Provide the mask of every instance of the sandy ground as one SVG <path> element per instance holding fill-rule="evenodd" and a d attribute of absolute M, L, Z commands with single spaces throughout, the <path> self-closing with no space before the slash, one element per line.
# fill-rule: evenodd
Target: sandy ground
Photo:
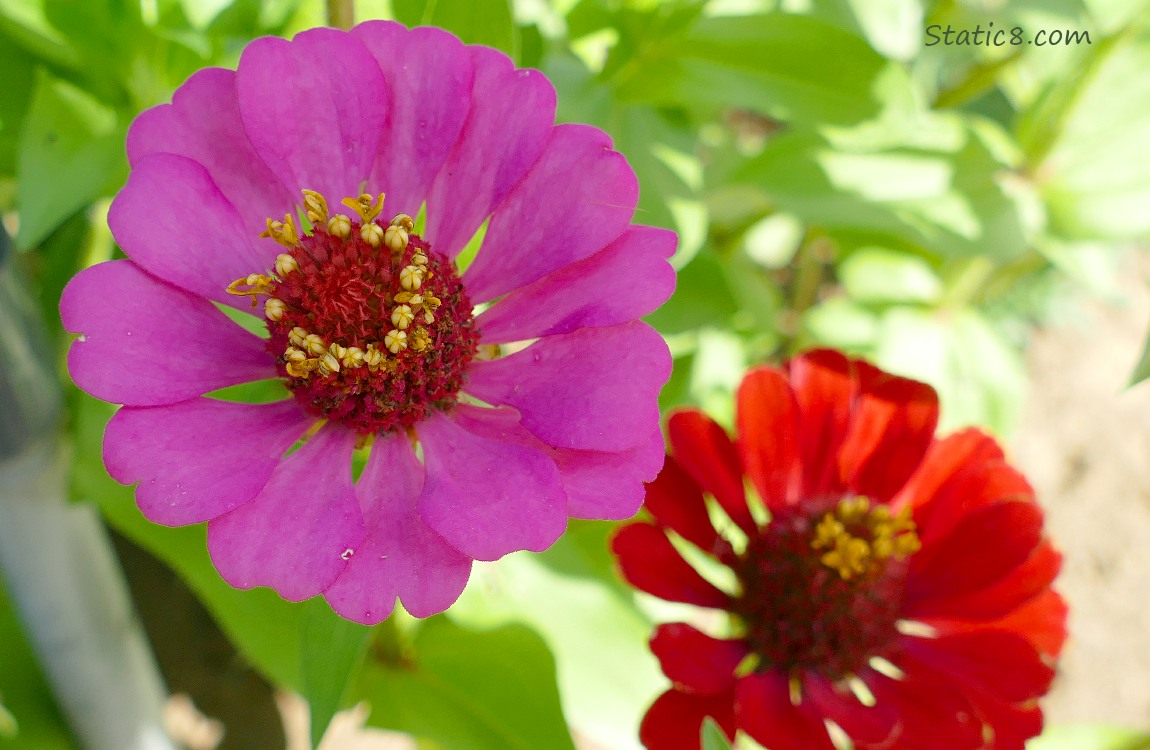
<path fill-rule="evenodd" d="M 1078 324 L 1038 332 L 1028 352 L 1032 389 L 1021 428 L 1013 440 L 1013 456 L 1031 480 L 1048 512 L 1048 529 L 1066 556 L 1058 586 L 1070 602 L 1070 639 L 1054 689 L 1045 704 L 1049 723 L 1092 721 L 1150 728 L 1150 532 L 1150 381 L 1128 390 L 1124 387 L 1140 352 L 1150 315 L 1149 264 L 1141 261 L 1124 279 L 1121 304 L 1085 304 Z"/>

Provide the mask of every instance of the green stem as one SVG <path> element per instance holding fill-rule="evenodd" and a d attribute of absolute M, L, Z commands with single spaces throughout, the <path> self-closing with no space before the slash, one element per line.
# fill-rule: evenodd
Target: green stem
<path fill-rule="evenodd" d="M 354 0 L 328 0 L 327 4 L 329 24 L 332 28 L 349 29 L 354 25 Z"/>

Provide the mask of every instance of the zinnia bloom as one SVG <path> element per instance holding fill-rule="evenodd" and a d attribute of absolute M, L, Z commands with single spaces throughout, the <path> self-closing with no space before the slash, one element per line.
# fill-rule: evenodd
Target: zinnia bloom
<path fill-rule="evenodd" d="M 994 439 L 973 428 L 936 440 L 938 405 L 934 389 L 829 351 L 814 351 L 792 360 L 785 370 L 762 368 L 749 372 L 738 391 L 737 441 L 698 410 L 675 413 L 667 424 L 673 453 L 645 498 L 652 520 L 626 525 L 612 540 L 622 572 L 631 584 L 658 597 L 730 613 L 707 622 L 728 625 L 718 638 L 685 623 L 661 625 L 650 643 L 673 687 L 654 702 L 641 725 L 641 739 L 650 750 L 697 749 L 703 717 L 712 716 L 731 739 L 740 730 L 771 750 L 834 750 L 836 738 L 849 737 L 857 750 L 1018 750 L 1042 728 L 1042 713 L 1034 701 L 1047 692 L 1065 635 L 1065 604 L 1050 587 L 1061 558 L 1043 534 L 1041 513 L 1025 478 L 1008 464 Z M 703 577 L 680 553 L 692 547 L 703 568 L 727 567 L 732 586 Z"/>
<path fill-rule="evenodd" d="M 110 209 L 109 225 L 128 259 L 101 263 L 77 275 L 60 303 L 66 329 L 81 334 L 68 355 L 75 383 L 96 397 L 124 405 L 107 426 L 103 453 L 109 473 L 121 483 L 137 483 L 136 500 L 148 519 L 167 526 L 208 522 L 208 549 L 222 577 L 235 587 L 269 586 L 291 601 L 323 593 L 339 614 L 367 624 L 387 618 L 397 598 L 417 617 L 442 611 L 458 597 L 474 560 L 493 560 L 515 550 L 544 550 L 561 535 L 569 518 L 621 518 L 634 514 L 662 461 L 657 394 L 669 375 L 670 357 L 659 335 L 637 319 L 662 303 L 673 289 L 673 232 L 630 224 L 638 193 L 637 178 L 603 132 L 583 125 L 554 125 L 555 90 L 538 71 L 518 69 L 498 50 L 469 45 L 440 30 L 369 21 L 348 32 L 326 29 L 253 41 L 235 70 L 203 69 L 179 88 L 171 103 L 141 113 L 127 136 L 131 176 Z M 247 405 L 211 397 L 220 388 L 276 377 L 286 386 L 281 402 Z M 222 312 L 223 305 L 262 319 L 267 337 L 250 333 Z M 484 226 L 478 253 L 464 271 L 455 259 Z M 365 467 L 353 481 L 353 451 L 370 447 Z M 421 209 L 427 229 L 416 232 Z"/>

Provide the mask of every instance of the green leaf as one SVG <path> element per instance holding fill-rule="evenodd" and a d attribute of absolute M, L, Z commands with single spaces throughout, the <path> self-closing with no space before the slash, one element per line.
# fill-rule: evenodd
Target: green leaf
<path fill-rule="evenodd" d="M 928 263 L 920 257 L 874 246 L 861 248 L 851 253 L 838 267 L 838 276 L 847 292 L 853 299 L 864 302 L 931 302 L 938 299 L 942 290 L 941 281 Z"/>
<path fill-rule="evenodd" d="M 1150 97 L 1150 78 L 1144 74 L 1150 67 L 1150 31 L 1137 35 L 1130 32 L 1092 48 L 1093 57 L 1075 81 L 1052 84 L 1067 91 L 1068 102 L 1052 114 L 1041 108 L 1033 109 L 1030 128 L 1022 131 L 1020 138 L 1042 161 L 1031 170 L 1039 177 L 1039 187 L 1048 204 L 1054 228 L 1071 237 L 1135 238 L 1150 236 L 1150 213 L 1144 209 L 1150 202 L 1150 175 L 1143 167 L 1150 159 L 1150 115 L 1143 103 Z M 1055 135 L 1051 144 L 1043 136 L 1048 133 Z"/>
<path fill-rule="evenodd" d="M 708 716 L 704 722 L 701 732 L 701 738 L 702 750 L 732 750 L 732 746 L 721 729 L 715 721 Z"/>
<path fill-rule="evenodd" d="M 467 631 L 439 615 L 424 622 L 413 643 L 411 653 L 392 663 L 368 660 L 361 679 L 360 695 L 371 702 L 370 725 L 406 732 L 453 750 L 574 750 L 560 709 L 553 659 L 539 636 L 523 626 L 509 626 L 486 632 Z"/>
<path fill-rule="evenodd" d="M 212 565 L 207 552 L 205 525 L 171 528 L 152 524 L 143 517 L 134 502 L 132 489 L 118 484 L 108 476 L 101 461 L 101 444 L 104 427 L 114 410 L 113 406 L 73 391 L 74 441 L 73 496 L 79 500 L 95 502 L 106 520 L 119 531 L 163 561 L 180 575 L 201 600 L 238 650 L 273 683 L 299 690 L 303 684 L 301 657 L 303 642 L 302 621 L 308 607 L 327 607 L 322 601 L 299 604 L 288 603 L 269 589 L 237 590 L 224 582 Z"/>
<path fill-rule="evenodd" d="M 70 750 L 78 747 L 73 739 L 27 641 L 13 605 L 7 597 L 0 576 L 0 665 L 4 665 L 0 672 L 0 750 Z"/>
<path fill-rule="evenodd" d="M 308 607 L 302 619 L 301 654 L 302 695 L 308 700 L 310 711 L 310 732 L 313 746 L 318 746 L 323 735 L 335 714 L 341 707 L 342 700 L 358 671 L 371 635 L 371 628 L 345 620 L 320 603 Z"/>
<path fill-rule="evenodd" d="M 580 734 L 610 748 L 631 744 L 642 709 L 666 683 L 645 645 L 651 629 L 650 620 L 636 609 L 632 592 L 618 579 L 606 540 L 614 525 L 605 523 L 573 521 L 567 533 L 548 551 L 539 555 L 513 554 L 492 565 L 476 566 L 471 584 L 449 614 L 452 619 L 477 628 L 519 623 L 530 627 L 542 636 L 556 657 L 564 712 Z"/>
<path fill-rule="evenodd" d="M 34 63 L 14 45 L 5 43 L 0 35 L 0 79 L 6 83 L 0 87 L 0 175 L 11 175 L 15 174 L 18 136 L 23 124 L 31 97 L 34 81 Z"/>
<path fill-rule="evenodd" d="M 517 31 L 512 18 L 511 6 L 508 0 L 393 0 L 392 7 L 397 19 L 408 26 L 431 25 L 446 29 L 454 33 L 467 43 L 493 46 L 515 57 L 517 53 Z"/>
<path fill-rule="evenodd" d="M 634 59 L 618 76 L 618 94 L 621 100 L 673 104 L 693 110 L 738 107 L 754 110 L 784 121 L 850 124 L 871 118 L 881 111 L 874 90 L 888 63 L 857 36 L 812 18 L 782 13 L 769 13 L 754 16 L 703 18 L 679 34 L 649 41 L 642 55 Z"/>
<path fill-rule="evenodd" d="M 1140 383 L 1150 377 L 1150 336 L 1149 334 L 1144 342 L 1141 354 L 1128 382 L 1127 387 L 1131 387 Z"/>
<path fill-rule="evenodd" d="M 124 182 L 127 172 L 124 144 L 125 133 L 114 114 L 80 90 L 42 73 L 38 78 L 20 142 L 17 169 L 20 222 L 17 244 L 25 249 L 37 246 L 70 216 L 102 196 L 110 194 Z"/>
<path fill-rule="evenodd" d="M 1027 750 L 1150 750 L 1150 735 L 1143 731 L 1111 726 L 1091 724 L 1050 727 L 1039 737 L 1028 742 L 1026 746 Z"/>

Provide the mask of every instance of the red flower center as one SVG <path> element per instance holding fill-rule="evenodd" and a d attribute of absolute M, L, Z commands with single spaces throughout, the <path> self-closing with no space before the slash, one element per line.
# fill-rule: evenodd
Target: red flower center
<path fill-rule="evenodd" d="M 401 213 L 385 228 L 374 222 L 384 202 L 365 195 L 343 202 L 357 212 L 359 221 L 342 214 L 329 217 L 323 196 L 304 190 L 306 211 L 314 231 L 299 237 L 290 214 L 281 222 L 268 221 L 268 235 L 288 249 L 277 258 L 274 277 L 254 274 L 229 286 L 231 293 L 264 296 L 269 335 L 268 348 L 294 397 L 313 415 L 345 424 L 364 436 L 411 427 L 423 419 L 430 409 L 448 410 L 455 404 L 467 366 L 478 350 L 478 333 L 473 324 L 471 304 L 451 260 L 434 253 L 428 243 L 412 232 L 411 218 Z"/>
<path fill-rule="evenodd" d="M 871 657 L 879 656 L 896 635 L 906 567 L 905 558 L 918 549 L 919 543 L 908 515 L 892 516 L 885 505 L 873 505 L 865 498 L 848 498 L 824 512 L 798 511 L 777 515 L 760 534 L 754 537 L 732 566 L 741 581 L 741 592 L 732 609 L 746 627 L 745 637 L 766 668 L 817 670 L 833 680 L 847 677 L 864 666 Z"/>

